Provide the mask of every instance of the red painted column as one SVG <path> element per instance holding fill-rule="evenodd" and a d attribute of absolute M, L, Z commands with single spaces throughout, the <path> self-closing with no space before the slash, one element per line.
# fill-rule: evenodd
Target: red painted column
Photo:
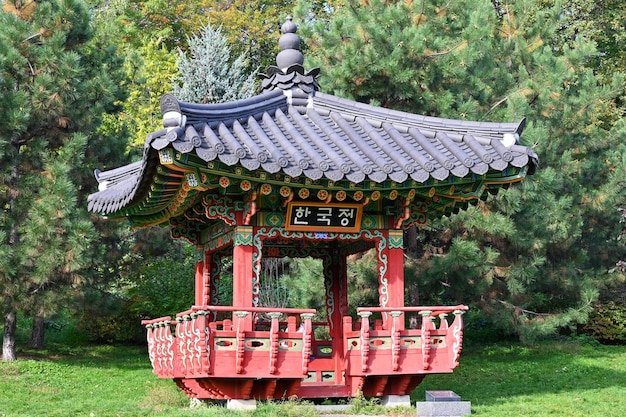
<path fill-rule="evenodd" d="M 233 307 L 239 307 L 245 309 L 252 306 L 253 261 L 253 254 L 254 250 L 253 241 L 253 226 L 237 226 L 235 229 L 235 234 L 233 252 Z M 250 314 L 242 320 L 246 323 L 243 329 L 252 330 L 252 317 Z M 237 316 L 233 316 L 233 321 L 238 320 Z"/>
<path fill-rule="evenodd" d="M 211 271 L 216 269 L 214 263 L 213 256 L 213 252 L 207 251 L 202 254 L 203 258 L 202 260 L 196 263 L 195 282 L 195 305 L 203 306 L 216 304 L 215 300 L 212 299 L 212 295 L 214 288 L 214 281 L 216 277 L 213 277 Z"/>
<path fill-rule="evenodd" d="M 204 259 L 196 262 L 195 277 L 195 298 L 194 305 L 198 306 L 203 305 L 203 298 L 205 282 L 205 266 L 206 264 Z"/>
<path fill-rule="evenodd" d="M 324 281 L 326 292 L 326 307 L 327 317 L 329 318 L 330 334 L 333 339 L 342 337 L 342 324 L 343 316 L 347 314 L 348 307 L 347 288 L 347 264 L 345 255 L 340 253 L 338 249 L 334 248 L 329 250 L 328 256 L 324 258 Z"/>
<path fill-rule="evenodd" d="M 213 304 L 213 300 L 211 298 L 213 287 L 213 278 L 211 273 L 212 263 L 212 252 L 208 251 L 204 253 L 203 281 L 202 296 L 202 305 L 208 305 Z"/>
<path fill-rule="evenodd" d="M 387 240 L 387 244 L 384 251 L 387 259 L 387 269 L 385 274 L 380 278 L 379 283 L 380 287 L 379 290 L 381 306 L 388 307 L 404 307 L 404 260 L 403 237 L 403 231 L 399 229 L 390 229 L 383 232 Z M 383 326 L 386 330 L 391 328 L 391 317 L 387 314 L 383 314 Z M 404 317 L 400 316 L 399 322 L 401 325 L 400 331 L 404 329 Z"/>
<path fill-rule="evenodd" d="M 341 376 L 344 367 L 343 348 L 343 317 L 348 314 L 347 277 L 347 259 L 345 254 L 340 251 L 338 246 L 335 242 L 330 248 L 327 255 L 323 260 L 324 280 L 324 284 L 326 292 L 326 309 L 329 325 L 329 331 L 332 342 L 333 352 L 333 356 L 335 360 L 335 375 Z"/>

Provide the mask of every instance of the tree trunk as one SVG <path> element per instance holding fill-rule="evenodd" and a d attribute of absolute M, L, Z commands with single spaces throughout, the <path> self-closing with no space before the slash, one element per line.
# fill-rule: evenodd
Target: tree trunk
<path fill-rule="evenodd" d="M 31 337 L 28 346 L 33 349 L 42 349 L 44 346 L 44 320 L 43 316 L 36 315 L 33 319 L 33 324 L 32 328 Z"/>
<path fill-rule="evenodd" d="M 7 313 L 5 317 L 3 340 L 2 357 L 2 361 L 15 361 L 16 359 L 15 341 L 17 325 L 16 320 L 16 311 L 12 311 Z"/>
<path fill-rule="evenodd" d="M 412 224 L 404 233 L 404 248 L 407 255 L 411 257 L 416 258 L 418 255 L 419 248 L 417 238 L 417 226 Z"/>

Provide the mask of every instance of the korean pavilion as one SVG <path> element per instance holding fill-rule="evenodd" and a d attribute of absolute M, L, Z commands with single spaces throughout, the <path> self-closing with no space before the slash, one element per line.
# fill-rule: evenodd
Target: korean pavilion
<path fill-rule="evenodd" d="M 189 240 L 199 252 L 195 273 L 195 300 L 187 311 L 146 321 L 149 358 L 156 376 L 172 380 L 192 398 L 246 401 L 289 398 L 335 398 L 362 395 L 405 399 L 427 374 L 452 372 L 459 362 L 465 306 L 405 306 L 403 231 L 413 225 L 421 226 L 430 219 L 449 215 L 534 173 L 538 158 L 531 148 L 519 145 L 524 123 L 492 123 L 437 118 L 386 109 L 322 93 L 318 84 L 319 69 L 305 70 L 295 25 L 289 17 L 283 26 L 277 65 L 269 68 L 262 81 L 262 91 L 252 98 L 220 104 L 190 104 L 167 94 L 161 98 L 162 129 L 147 135 L 141 161 L 96 174 L 99 190 L 88 197 L 88 209 L 107 219 L 127 219 L 134 227 L 167 226 L 173 238 Z M 311 309 L 260 306 L 259 299 L 262 258 L 311 257 L 322 260 L 326 300 L 324 313 Z M 348 315 L 347 256 L 373 250 L 377 261 L 378 305 L 357 306 L 355 317 Z M 226 305 L 218 299 L 221 258 L 233 257 L 233 305 Z M 408 313 L 422 318 L 415 329 L 405 325 Z M 329 337 L 320 340 L 315 336 L 317 327 L 326 327 Z"/>

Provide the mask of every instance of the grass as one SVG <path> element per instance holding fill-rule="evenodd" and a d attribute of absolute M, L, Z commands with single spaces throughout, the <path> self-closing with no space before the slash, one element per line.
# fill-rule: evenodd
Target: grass
<path fill-rule="evenodd" d="M 626 403 L 626 346 L 603 346 L 595 344 L 545 342 L 532 347 L 513 345 L 497 345 L 467 349 L 461 355 L 461 366 L 451 375 L 436 375 L 428 377 L 413 393 L 412 400 L 424 401 L 425 390 L 447 389 L 455 391 L 464 400 L 472 402 L 472 415 L 491 417 L 511 416 L 520 417 L 557 416 L 580 417 L 598 416 L 609 417 L 625 416 Z"/>
<path fill-rule="evenodd" d="M 472 402 L 472 415 L 484 417 L 563 416 L 572 417 L 623 416 L 626 409 L 626 347 L 567 342 L 545 342 L 532 347 L 506 344 L 466 348 L 461 357 L 461 365 L 453 375 L 430 375 L 412 394 L 412 402 L 424 400 L 425 390 L 454 390 L 463 400 Z M 307 417 L 317 415 L 312 406 L 294 401 L 262 404 L 254 413 L 239 413 L 216 407 L 189 408 L 189 400 L 168 380 L 161 380 L 152 375 L 145 348 L 96 346 L 22 353 L 21 359 L 13 363 L 0 362 L 0 417 L 91 417 L 188 416 Z M 356 410 L 360 415 L 369 411 L 380 412 L 380 408 L 361 402 Z"/>

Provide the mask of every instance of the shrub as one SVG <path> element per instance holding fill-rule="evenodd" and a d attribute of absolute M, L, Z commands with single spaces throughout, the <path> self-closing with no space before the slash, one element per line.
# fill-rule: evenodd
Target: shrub
<path fill-rule="evenodd" d="M 495 343 L 498 342 L 518 340 L 518 336 L 511 331 L 504 322 L 503 318 L 494 314 L 490 314 L 476 306 L 470 306 L 469 310 L 463 315 L 464 329 L 463 336 L 464 344 L 468 345 L 473 344 Z"/>
<path fill-rule="evenodd" d="M 88 341 L 98 343 L 121 343 L 126 344 L 145 343 L 145 331 L 141 324 L 142 317 L 130 308 L 133 302 L 113 295 L 109 295 L 88 305 L 85 309 L 77 325 L 76 330 L 79 333 L 84 334 Z"/>
<path fill-rule="evenodd" d="M 626 305 L 619 304 L 613 301 L 595 305 L 594 310 L 591 314 L 588 321 L 582 328 L 582 332 L 593 337 L 602 343 L 609 344 L 626 344 Z"/>

